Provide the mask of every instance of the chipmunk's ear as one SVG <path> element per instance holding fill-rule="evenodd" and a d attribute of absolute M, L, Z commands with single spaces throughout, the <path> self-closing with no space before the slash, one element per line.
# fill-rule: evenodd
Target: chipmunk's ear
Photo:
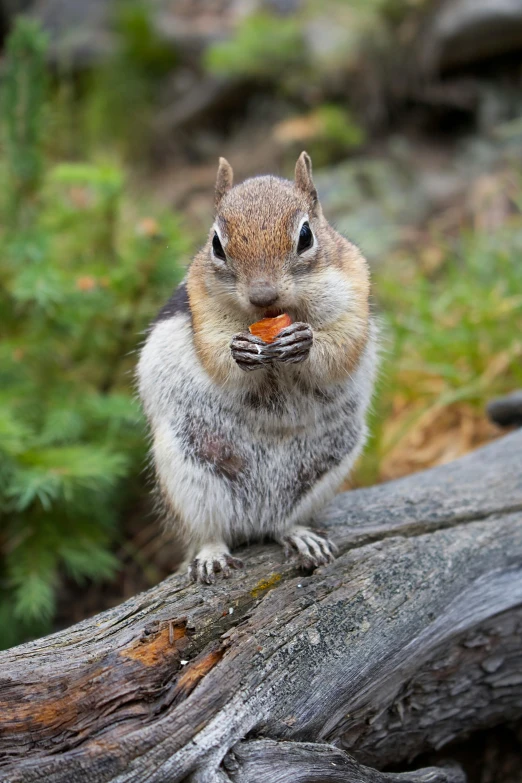
<path fill-rule="evenodd" d="M 310 156 L 303 150 L 297 161 L 295 169 L 295 180 L 296 186 L 308 196 L 311 202 L 312 210 L 319 211 L 318 195 L 312 177 L 312 162 Z"/>
<path fill-rule="evenodd" d="M 218 208 L 223 197 L 231 188 L 233 184 L 233 170 L 228 161 L 224 158 L 220 156 L 215 189 L 215 207 Z"/>

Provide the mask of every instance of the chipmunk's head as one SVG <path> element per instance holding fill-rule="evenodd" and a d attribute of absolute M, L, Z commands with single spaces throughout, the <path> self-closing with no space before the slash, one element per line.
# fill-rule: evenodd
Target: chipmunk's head
<path fill-rule="evenodd" d="M 305 321 L 317 326 L 334 321 L 341 313 L 352 312 L 366 318 L 368 306 L 369 276 L 365 260 L 357 248 L 334 230 L 324 218 L 312 177 L 312 166 L 309 156 L 304 151 L 297 160 L 294 182 L 271 176 L 262 176 L 249 179 L 233 187 L 233 172 L 229 163 L 221 157 L 217 175 L 215 199 L 215 218 L 206 244 L 197 257 L 189 278 L 190 303 L 197 329 L 208 327 L 217 320 L 222 324 L 232 321 L 240 328 L 240 323 L 246 326 L 262 318 L 286 313 L 295 321 Z"/>
<path fill-rule="evenodd" d="M 311 159 L 304 151 L 297 161 L 294 182 L 271 176 L 255 177 L 233 187 L 233 172 L 229 163 L 221 157 L 217 175 L 215 203 L 216 217 L 202 255 L 207 287 L 213 298 L 226 308 L 240 309 L 251 322 L 264 316 L 272 316 L 286 311 L 295 318 L 303 311 L 303 305 L 318 293 L 322 271 L 335 260 L 332 245 L 334 232 L 323 217 L 312 175 Z"/>

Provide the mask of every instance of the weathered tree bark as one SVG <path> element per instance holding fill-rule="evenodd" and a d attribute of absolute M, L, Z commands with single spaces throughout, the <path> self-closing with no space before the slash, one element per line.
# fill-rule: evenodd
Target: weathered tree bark
<path fill-rule="evenodd" d="M 183 576 L 175 576 L 118 607 L 64 631 L 0 654 L 0 780 L 11 783 L 45 780 L 51 783 L 163 783 L 167 781 L 258 783 L 359 781 L 378 783 L 463 781 L 462 772 L 452 767 L 399 774 L 376 772 L 391 763 L 399 763 L 475 730 L 522 716 L 522 433 L 518 431 L 454 463 L 387 484 L 338 496 L 323 520 L 341 551 L 334 564 L 303 575 L 284 561 L 280 549 L 271 544 L 245 549 L 246 571 L 212 587 L 189 585 Z"/>

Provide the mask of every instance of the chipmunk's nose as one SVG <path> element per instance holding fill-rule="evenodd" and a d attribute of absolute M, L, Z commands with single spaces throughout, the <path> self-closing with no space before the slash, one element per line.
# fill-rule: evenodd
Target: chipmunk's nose
<path fill-rule="evenodd" d="M 269 307 L 277 301 L 278 297 L 278 292 L 274 286 L 267 281 L 264 281 L 256 281 L 250 285 L 249 297 L 251 304 L 261 307 Z"/>

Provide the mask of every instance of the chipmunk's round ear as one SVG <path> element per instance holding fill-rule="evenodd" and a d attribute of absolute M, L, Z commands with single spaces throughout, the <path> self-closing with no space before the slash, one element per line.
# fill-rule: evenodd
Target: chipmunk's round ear
<path fill-rule="evenodd" d="M 296 186 L 310 198 L 312 210 L 319 210 L 318 195 L 312 177 L 312 162 L 310 156 L 303 150 L 297 161 L 295 169 L 295 180 Z"/>
<path fill-rule="evenodd" d="M 233 170 L 228 161 L 224 158 L 220 156 L 215 189 L 215 207 L 218 208 L 223 197 L 231 188 L 233 184 Z"/>

